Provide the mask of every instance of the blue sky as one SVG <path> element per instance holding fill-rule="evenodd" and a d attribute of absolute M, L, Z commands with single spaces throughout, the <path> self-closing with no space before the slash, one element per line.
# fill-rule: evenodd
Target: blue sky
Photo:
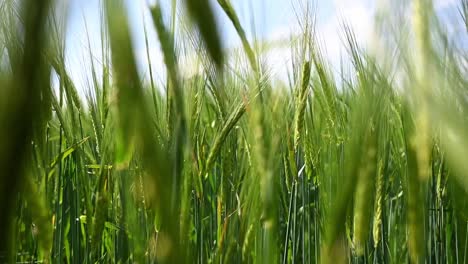
<path fill-rule="evenodd" d="M 342 40 L 340 36 L 342 20 L 351 25 L 363 45 L 368 43 L 373 31 L 374 17 L 376 6 L 384 2 L 393 0 L 332 0 L 328 1 L 320 0 L 313 1 L 309 0 L 310 4 L 314 5 L 316 10 L 318 35 L 328 60 L 336 67 L 343 52 Z M 86 89 L 86 78 L 89 78 L 89 49 L 87 43 L 85 27 L 85 20 L 88 27 L 92 52 L 97 64 L 100 60 L 100 0 L 68 0 L 67 48 L 66 53 L 68 70 L 81 91 Z M 255 25 L 256 36 L 269 41 L 273 41 L 297 33 L 298 29 L 296 16 L 294 11 L 299 9 L 298 3 L 305 0 L 230 0 L 240 17 L 241 22 L 251 38 L 251 24 Z M 126 3 L 129 20 L 132 28 L 134 50 L 142 76 L 147 76 L 147 69 L 146 52 L 144 42 L 143 23 L 146 23 L 149 35 L 151 59 L 154 70 L 160 78 L 159 72 L 165 72 L 156 36 L 151 23 L 148 5 L 154 2 L 146 0 L 127 0 Z M 210 0 L 215 8 L 223 42 L 225 47 L 235 47 L 240 46 L 240 42 L 231 24 L 220 8 L 216 5 L 216 0 Z M 437 11 L 447 22 L 455 25 L 453 31 L 463 30 L 459 22 L 456 11 L 458 0 L 434 0 L 434 5 Z M 285 47 L 274 50 L 269 55 L 273 73 L 285 76 L 284 67 L 277 67 L 289 62 L 290 56 L 289 49 Z M 161 0 L 163 11 L 169 12 L 171 0 Z M 254 24 L 251 18 L 255 18 Z"/>

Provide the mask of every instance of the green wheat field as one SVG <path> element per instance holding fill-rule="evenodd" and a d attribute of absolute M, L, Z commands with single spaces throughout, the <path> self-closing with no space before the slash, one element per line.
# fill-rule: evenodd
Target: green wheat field
<path fill-rule="evenodd" d="M 165 11 L 160 4 L 148 5 L 164 62 L 164 68 L 151 68 L 151 47 L 146 46 L 150 78 L 143 80 L 135 56 L 127 12 L 120 0 L 102 0 L 100 11 L 103 22 L 100 26 L 102 62 L 86 69 L 90 77 L 88 88 L 81 92 L 65 63 L 65 37 L 61 34 L 54 0 L 1 0 L 0 8 L 0 263 L 399 263 L 468 263 L 468 1 L 459 0 L 456 20 L 465 27 L 457 38 L 449 38 L 430 0 L 409 0 L 407 22 L 398 21 L 398 11 L 388 8 L 375 19 L 377 49 L 361 47 L 354 31 L 345 22 L 338 33 L 346 47 L 346 67 L 333 69 L 317 39 L 314 7 L 320 2 L 299 5 L 297 17 L 301 30 L 287 41 L 291 56 L 287 80 L 277 81 L 264 62 L 269 43 L 250 37 L 230 0 L 173 0 Z M 241 46 L 234 51 L 225 48 L 214 10 L 216 4 L 222 9 L 241 41 Z M 198 73 L 187 77 L 181 70 L 181 60 L 190 53 L 198 55 Z M 167 77 L 158 83 L 153 76 L 162 72 Z"/>

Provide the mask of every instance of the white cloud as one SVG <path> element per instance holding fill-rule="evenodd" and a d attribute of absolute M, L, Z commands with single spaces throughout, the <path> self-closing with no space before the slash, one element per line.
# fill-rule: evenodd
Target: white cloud
<path fill-rule="evenodd" d="M 390 5 L 391 0 L 357 0 L 353 1 L 345 0 L 333 0 L 329 3 L 317 3 L 317 15 L 322 18 L 326 12 L 326 20 L 317 20 L 316 30 L 320 45 L 324 53 L 324 57 L 328 60 L 336 72 L 339 68 L 342 54 L 345 59 L 349 56 L 345 53 L 343 23 L 349 25 L 355 35 L 359 45 L 363 48 L 373 48 L 368 45 L 375 45 L 375 38 L 373 38 L 374 17 L 377 6 L 384 4 Z M 301 31 L 297 25 L 293 10 L 282 10 L 289 14 L 282 14 L 290 20 L 277 26 L 270 31 L 266 39 L 270 47 L 261 54 L 272 75 L 283 80 L 287 80 L 287 71 L 290 67 L 292 56 L 289 42 L 290 36 L 300 34 Z M 135 43 L 137 63 L 141 74 L 145 81 L 149 81 L 149 72 L 146 51 L 141 27 L 142 23 L 141 14 L 144 14 L 149 36 L 150 46 L 150 57 L 155 81 L 159 83 L 164 82 L 166 72 L 159 46 L 146 5 L 145 0 L 140 0 L 130 16 L 131 24 L 138 31 L 133 38 L 138 38 Z M 89 74 L 88 62 L 84 59 L 88 56 L 88 50 L 82 30 L 74 33 L 75 37 L 68 39 L 74 42 L 72 51 L 67 59 L 69 68 L 73 78 L 83 89 L 87 83 L 82 79 Z M 180 57 L 181 76 L 188 77 L 200 72 L 200 63 L 196 54 L 187 54 Z M 456 6 L 457 0 L 434 0 L 435 10 Z M 237 38 L 232 36 L 237 36 L 233 29 L 226 31 L 231 36 L 226 39 L 235 40 L 231 42 L 242 55 L 241 45 Z M 91 33 L 91 43 L 93 51 L 99 52 L 99 41 L 93 40 L 95 35 L 99 35 L 99 31 Z M 92 17 L 96 16 L 87 8 L 85 13 Z M 327 8 L 327 12 L 322 11 Z"/>
<path fill-rule="evenodd" d="M 372 39 L 374 20 L 374 4 L 369 1 L 363 0 L 356 1 L 334 0 L 333 3 L 333 7 L 331 15 L 325 21 L 321 21 L 317 26 L 317 33 L 320 47 L 324 54 L 324 58 L 329 62 L 334 72 L 338 73 L 343 58 L 346 64 L 349 57 L 346 53 L 346 44 L 343 25 L 349 26 L 356 38 L 361 48 L 369 48 Z"/>
<path fill-rule="evenodd" d="M 334 71 L 338 71 L 340 65 L 341 55 L 345 55 L 343 24 L 344 23 L 351 27 L 361 47 L 366 47 L 372 38 L 374 15 L 374 5 L 365 0 L 353 1 L 335 0 L 333 3 L 333 10 L 331 16 L 325 21 L 318 21 L 316 27 L 317 35 L 320 47 L 326 60 L 330 63 Z M 291 61 L 293 57 L 289 41 L 291 36 L 297 36 L 302 32 L 297 23 L 293 22 L 275 29 L 267 36 L 268 48 L 263 52 L 262 57 L 273 77 L 285 81 L 287 80 L 288 71 L 291 67 Z M 289 16 L 295 20 L 294 13 Z M 318 12 L 320 12 L 320 6 L 318 6 Z"/>

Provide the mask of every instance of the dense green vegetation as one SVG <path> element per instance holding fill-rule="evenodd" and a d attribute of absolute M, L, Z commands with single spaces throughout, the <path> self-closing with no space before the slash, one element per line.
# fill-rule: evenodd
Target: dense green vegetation
<path fill-rule="evenodd" d="M 381 56 L 360 47 L 352 30 L 345 25 L 341 33 L 348 49 L 349 70 L 333 71 L 316 41 L 314 13 L 304 5 L 299 20 L 302 32 L 291 39 L 292 67 L 288 85 L 275 81 L 264 64 L 262 50 L 268 43 L 250 41 L 229 0 L 217 0 L 242 40 L 242 52 L 235 54 L 224 51 L 209 0 L 172 1 L 169 23 L 164 20 L 160 6 L 151 6 L 152 18 L 164 58 L 166 69 L 150 69 L 151 80 L 144 83 L 137 69 L 125 10 L 118 1 L 102 1 L 102 62 L 90 68 L 90 84 L 85 96 L 80 96 L 65 64 L 65 40 L 60 31 L 51 0 L 0 1 L 0 197 L 0 263 L 386 263 L 468 263 L 468 57 L 463 43 L 467 35 L 452 40 L 445 35 L 429 0 L 412 0 L 411 26 L 390 20 L 392 9 L 379 19 L 386 38 L 382 38 Z M 178 62 L 187 49 L 198 54 L 203 70 L 190 78 L 182 76 Z M 460 5 L 460 23 L 467 25 L 468 4 L 464 0 Z M 167 82 L 160 88 L 153 77 L 155 71 L 167 73 Z M 190 16 L 186 24 L 175 17 L 179 8 Z M 52 76 L 58 77 L 57 89 L 53 88 Z"/>

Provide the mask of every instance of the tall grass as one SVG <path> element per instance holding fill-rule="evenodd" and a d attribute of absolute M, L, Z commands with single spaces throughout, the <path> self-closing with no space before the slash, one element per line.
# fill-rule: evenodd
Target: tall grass
<path fill-rule="evenodd" d="M 465 160 L 468 154 L 468 109 L 466 48 L 463 43 L 449 42 L 428 0 L 413 0 L 412 28 L 398 24 L 411 35 L 394 33 L 397 45 L 383 50 L 384 54 L 395 54 L 393 67 L 384 67 L 380 58 L 360 47 L 353 31 L 345 24 L 341 33 L 347 48 L 351 75 L 333 70 L 317 41 L 314 13 L 304 4 L 305 15 L 300 18 L 301 31 L 289 42 L 292 53 L 289 85 L 274 81 L 263 61 L 262 43 L 250 41 L 230 0 L 209 1 L 201 0 L 172 1 L 171 10 L 165 10 L 158 4 L 148 7 L 164 59 L 165 69 L 152 68 L 147 29 L 143 27 L 150 73 L 149 85 L 143 81 L 138 72 L 129 23 L 122 1 L 103 0 L 101 14 L 101 64 L 94 63 L 92 49 L 88 52 L 91 63 L 85 96 L 80 95 L 65 62 L 65 43 L 52 1 L 1 1 L 0 70 L 0 216 L 0 263 L 387 263 L 466 263 L 468 258 L 468 168 Z M 242 46 L 238 55 L 226 52 L 214 14 L 214 4 L 219 4 L 239 36 Z M 199 54 L 200 70 L 189 78 L 182 74 L 180 63 L 181 49 Z M 163 70 L 168 74 L 164 87 L 159 87 L 153 75 Z M 466 0 L 460 3 L 460 21 L 466 24 Z M 170 13 L 169 26 L 164 18 L 165 11 Z M 188 14 L 187 21 L 175 15 Z M 58 80 L 55 90 L 52 76 Z"/>

